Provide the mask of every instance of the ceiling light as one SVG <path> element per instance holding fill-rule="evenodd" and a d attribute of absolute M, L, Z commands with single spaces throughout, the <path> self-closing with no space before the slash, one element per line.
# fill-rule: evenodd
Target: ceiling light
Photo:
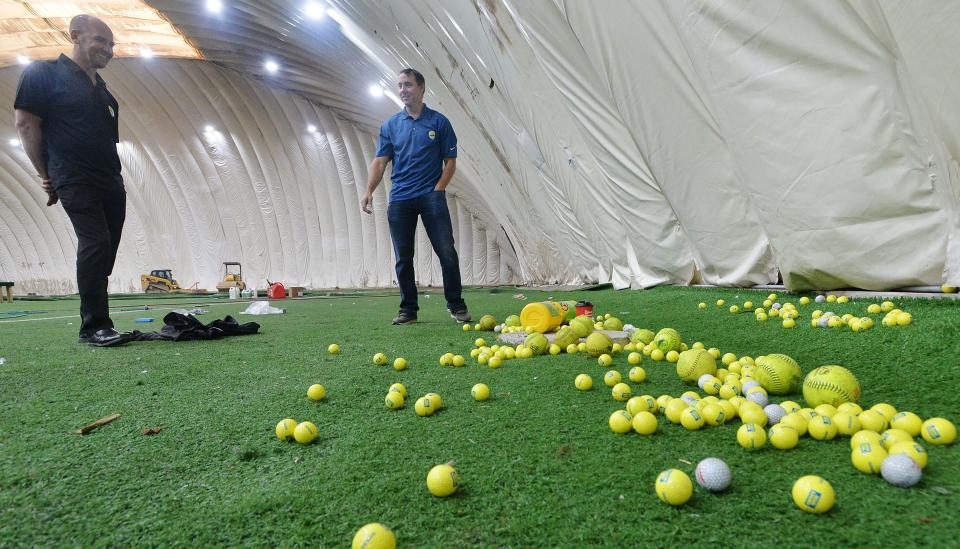
<path fill-rule="evenodd" d="M 8 142 L 10 146 L 15 147 L 20 146 L 20 140 L 15 138 L 11 138 Z"/>
<path fill-rule="evenodd" d="M 307 131 L 310 133 L 315 133 L 317 132 L 317 128 L 315 125 L 311 124 L 309 126 L 308 124 Z"/>
<path fill-rule="evenodd" d="M 140 50 L 140 56 L 146 59 L 150 59 L 153 58 L 153 52 L 151 48 L 147 47 L 141 47 Z"/>
<path fill-rule="evenodd" d="M 373 96 L 378 98 L 383 96 L 384 92 L 383 88 L 378 85 L 371 85 L 369 88 L 369 93 Z"/>
<path fill-rule="evenodd" d="M 207 11 L 213 13 L 219 13 L 222 11 L 223 5 L 221 0 L 206 0 L 205 6 Z"/>
<path fill-rule="evenodd" d="M 215 130 L 213 126 L 211 125 L 206 125 L 204 129 L 205 132 L 208 133 L 213 133 Z"/>
<path fill-rule="evenodd" d="M 307 16 L 312 19 L 319 19 L 323 17 L 326 11 L 323 5 L 318 2 L 314 1 L 308 1 L 304 7 L 304 11 Z"/>
<path fill-rule="evenodd" d="M 267 72 L 273 74 L 277 72 L 279 68 L 278 63 L 272 60 L 269 60 L 265 62 L 264 66 Z"/>
<path fill-rule="evenodd" d="M 17 62 L 22 65 L 26 65 L 30 63 L 30 58 L 23 54 L 18 54 L 17 57 Z"/>

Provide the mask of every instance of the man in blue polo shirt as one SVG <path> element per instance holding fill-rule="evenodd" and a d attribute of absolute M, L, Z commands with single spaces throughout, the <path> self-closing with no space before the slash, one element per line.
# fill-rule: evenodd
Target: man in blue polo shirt
<path fill-rule="evenodd" d="M 418 216 L 421 220 L 441 265 L 445 297 L 451 316 L 459 322 L 469 322 L 471 318 L 463 298 L 458 256 L 455 248 L 451 220 L 444 191 L 455 171 L 457 151 L 456 135 L 448 119 L 442 114 L 427 107 L 423 102 L 425 83 L 421 73 L 408 67 L 398 74 L 398 94 L 405 106 L 404 110 L 391 117 L 381 126 L 377 151 L 370 167 L 367 190 L 361 201 L 361 210 L 370 215 L 374 191 L 381 181 L 387 164 L 393 161 L 392 182 L 388 207 L 388 219 L 396 260 L 396 272 L 401 294 L 400 312 L 392 324 L 407 324 L 417 320 L 418 302 L 414 268 L 415 236 Z"/>
<path fill-rule="evenodd" d="M 77 281 L 81 302 L 80 342 L 108 346 L 125 342 L 128 335 L 116 332 L 109 316 L 107 287 L 116 257 L 125 218 L 125 193 L 117 151 L 119 106 L 96 71 L 105 67 L 113 56 L 113 33 L 101 19 L 87 15 L 79 15 L 70 20 L 69 33 L 74 46 L 71 56 L 62 55 L 55 61 L 35 62 L 29 65 L 21 76 L 14 105 L 16 125 L 23 148 L 37 172 L 49 206 L 61 202 L 73 225 L 77 238 Z"/>

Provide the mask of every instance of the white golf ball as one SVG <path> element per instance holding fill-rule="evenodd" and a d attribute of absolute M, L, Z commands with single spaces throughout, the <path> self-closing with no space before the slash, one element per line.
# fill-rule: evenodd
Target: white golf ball
<path fill-rule="evenodd" d="M 769 425 L 773 425 L 778 423 L 787 413 L 785 409 L 781 405 L 777 404 L 770 404 L 764 407 L 764 411 L 767 416 Z"/>
<path fill-rule="evenodd" d="M 827 327 L 830 316 L 829 316 L 825 314 L 819 319 L 818 320 L 818 326 L 821 327 Z"/>
<path fill-rule="evenodd" d="M 921 479 L 922 475 L 922 471 L 918 464 L 906 454 L 894 454 L 885 458 L 881 464 L 881 476 L 890 484 L 901 487 L 909 487 L 918 483 Z"/>
<path fill-rule="evenodd" d="M 763 407 L 767 406 L 769 401 L 767 395 L 761 392 L 755 392 L 746 396 L 747 400 L 751 401 Z"/>
<path fill-rule="evenodd" d="M 824 302 L 826 298 L 825 297 L 824 295 L 817 295 L 815 298 L 815 302 L 819 303 Z"/>
<path fill-rule="evenodd" d="M 760 383 L 755 380 L 751 379 L 744 382 L 741 387 L 741 394 L 746 394 L 749 389 L 760 386 Z"/>
<path fill-rule="evenodd" d="M 731 480 L 731 473 L 730 469 L 726 463 L 720 459 L 711 457 L 705 459 L 698 463 L 695 472 L 695 478 L 700 486 L 710 491 L 714 492 L 721 491 L 729 487 Z"/>
<path fill-rule="evenodd" d="M 497 333 L 499 333 L 503 330 L 502 325 L 498 325 L 494 327 L 494 331 Z"/>
<path fill-rule="evenodd" d="M 830 311 L 827 311 L 822 315 L 826 317 L 836 316 L 834 312 Z"/>
<path fill-rule="evenodd" d="M 690 406 L 694 406 L 697 404 L 698 400 L 697 398 L 692 396 L 693 395 L 685 395 L 680 398 L 684 401 Z"/>
<path fill-rule="evenodd" d="M 772 304 L 771 309 L 779 309 L 781 308 L 781 304 L 778 302 L 776 302 Z"/>
<path fill-rule="evenodd" d="M 704 389 L 704 383 L 714 376 L 710 375 L 712 374 L 704 374 L 698 379 L 697 383 L 700 388 L 700 389 Z"/>

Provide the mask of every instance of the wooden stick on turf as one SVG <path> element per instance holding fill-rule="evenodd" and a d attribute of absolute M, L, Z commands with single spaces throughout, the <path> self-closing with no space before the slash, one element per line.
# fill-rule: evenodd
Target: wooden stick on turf
<path fill-rule="evenodd" d="M 84 435 L 119 418 L 121 414 L 113 414 L 102 418 L 92 423 L 73 431 L 74 434 L 79 434 Z"/>

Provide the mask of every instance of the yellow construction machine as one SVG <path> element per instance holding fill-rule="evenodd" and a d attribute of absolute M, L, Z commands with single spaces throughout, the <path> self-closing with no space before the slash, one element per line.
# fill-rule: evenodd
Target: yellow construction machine
<path fill-rule="evenodd" d="M 231 287 L 235 287 L 243 291 L 246 287 L 245 283 L 242 279 L 242 270 L 241 263 L 237 262 L 224 262 L 224 279 L 216 285 L 219 292 L 228 292 Z M 236 267 L 235 273 L 229 268 L 231 267 Z"/>
<path fill-rule="evenodd" d="M 144 292 L 149 293 L 166 293 L 180 291 L 181 289 L 176 281 L 173 277 L 170 269 L 160 269 L 158 270 L 152 270 L 149 275 L 141 275 L 141 285 Z"/>

